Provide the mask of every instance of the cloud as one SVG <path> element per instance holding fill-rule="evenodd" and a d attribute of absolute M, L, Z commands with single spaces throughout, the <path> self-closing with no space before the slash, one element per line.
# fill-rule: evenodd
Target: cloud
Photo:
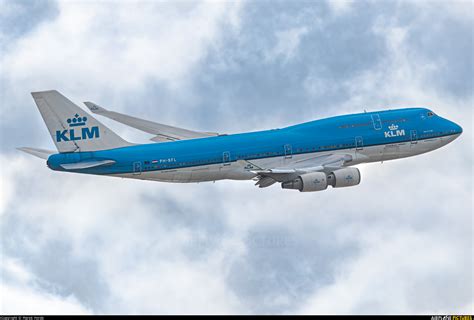
<path fill-rule="evenodd" d="M 78 2 L 57 2 L 57 17 L 48 20 L 51 14 L 46 12 L 41 23 L 21 37 L 16 38 L 2 49 L 2 98 L 4 102 L 0 110 L 2 129 L 6 131 L 16 131 L 12 123 L 25 120 L 33 122 L 31 98 L 28 92 L 56 88 L 78 103 L 92 98 L 121 107 L 129 95 L 137 95 L 149 83 L 159 84 L 170 94 L 186 101 L 193 97 L 185 94 L 185 88 L 192 71 L 224 30 L 238 27 L 235 17 L 240 9 L 239 3 L 200 3 L 192 4 L 150 3 L 142 2 L 138 4 L 126 2 L 112 6 L 108 3 Z M 24 8 L 15 6 L 11 11 L 10 18 L 22 13 Z M 15 23 L 13 17 L 5 21 L 5 33 Z M 32 11 L 28 16 L 36 16 L 40 12 Z M 158 99 L 151 104 L 156 111 Z M 160 121 L 166 121 L 167 117 L 162 115 Z M 166 105 L 160 108 L 165 115 Z M 26 132 L 18 133 L 26 138 Z M 38 128 L 44 124 L 37 121 Z M 139 105 L 151 106 L 147 98 L 148 103 Z M 3 147 L 9 142 L 4 140 Z"/>
<path fill-rule="evenodd" d="M 384 237 L 386 241 L 370 241 L 371 245 L 365 246 L 364 254 L 342 268 L 336 281 L 323 289 L 307 301 L 305 308 L 300 311 L 304 313 L 331 314 L 335 313 L 346 314 L 365 314 L 369 309 L 371 313 L 379 314 L 394 313 L 411 314 L 415 313 L 426 314 L 434 313 L 443 314 L 452 312 L 452 306 L 458 304 L 453 295 L 458 290 L 463 290 L 462 296 L 469 296 L 469 288 L 463 285 L 465 279 L 457 278 L 459 258 L 464 253 L 457 248 L 452 247 L 443 240 L 435 241 L 430 234 L 411 230 L 391 230 L 392 234 L 397 234 L 396 238 L 389 235 L 375 235 L 369 231 L 367 237 L 373 237 L 379 240 Z M 471 301 L 463 300 L 456 312 L 463 313 L 470 312 L 466 307 Z M 431 283 L 433 278 L 441 279 L 435 284 Z M 430 304 L 431 300 L 439 301 L 436 305 Z M 466 269 L 462 272 L 466 274 L 470 271 Z M 428 267 L 421 268 L 420 263 Z M 417 308 L 413 309 L 413 304 L 417 304 Z M 468 263 L 467 258 L 461 263 Z"/>
<path fill-rule="evenodd" d="M 7 1 L 3 0 L 0 3 L 2 7 L 2 11 L 0 13 L 0 25 L 2 28 L 2 32 L 0 32 L 0 42 L 5 49 L 8 45 L 8 44 L 32 30 L 33 30 L 46 20 L 55 18 L 58 12 L 54 2 L 46 0 L 36 1 L 32 3 Z"/>
<path fill-rule="evenodd" d="M 219 22 L 226 17 L 226 10 L 233 10 L 223 3 L 210 4 L 184 4 L 176 6 L 165 3 L 156 4 L 143 2 L 139 4 L 125 3 L 113 7 L 105 3 L 81 3 L 59 2 L 59 17 L 40 26 L 7 49 L 4 59 L 6 77 L 24 81 L 29 85 L 44 86 L 58 84 L 59 76 L 64 81 L 70 81 L 72 86 L 111 86 L 117 90 L 130 90 L 143 85 L 144 81 L 162 81 L 172 86 L 184 80 L 191 68 L 204 54 L 207 46 L 212 42 L 218 33 Z M 64 74 L 74 75 L 63 79 Z M 40 83 L 34 82 L 35 79 L 41 79 Z M 33 72 L 34 78 L 30 77 Z"/>
<path fill-rule="evenodd" d="M 280 56 L 286 61 L 292 58 L 295 54 L 300 43 L 301 39 L 303 35 L 309 31 L 303 27 L 301 28 L 294 28 L 282 31 L 276 33 L 277 42 L 275 46 L 272 51 L 267 55 L 267 60 L 272 60 L 277 58 Z"/>
<path fill-rule="evenodd" d="M 331 0 L 327 2 L 332 11 L 337 15 L 343 14 L 350 10 L 354 2 L 353 0 Z"/>
<path fill-rule="evenodd" d="M 266 225 L 256 225 L 248 231 L 245 240 L 246 252 L 237 259 L 230 267 L 227 283 L 253 313 L 278 313 L 287 312 L 302 304 L 314 292 L 333 282 L 339 264 L 343 264 L 350 257 L 356 255 L 358 251 L 357 245 L 341 240 L 337 237 L 333 237 L 331 231 L 320 228 L 315 229 L 313 234 L 318 236 L 310 236 L 306 233 L 300 234 L 279 224 L 270 225 L 267 221 Z"/>
<path fill-rule="evenodd" d="M 207 204 L 201 204 L 192 196 L 188 203 L 194 203 L 193 212 L 184 205 L 182 214 L 174 207 L 180 203 L 171 202 L 181 190 L 175 185 L 170 196 L 167 191 L 148 201 L 139 201 L 150 185 L 137 184 L 136 199 L 130 197 L 130 185 L 124 184 L 117 188 L 116 179 L 103 179 L 98 183 L 86 176 L 81 176 L 81 192 L 70 193 L 77 185 L 78 180 L 72 175 L 57 177 L 46 171 L 47 179 L 43 174 L 26 176 L 21 174 L 23 165 L 43 167 L 43 163 L 22 156 L 15 161 L 6 163 L 4 168 L 8 174 L 1 179 L 16 194 L 21 197 L 29 192 L 29 185 L 43 185 L 44 192 L 37 193 L 24 204 L 7 203 L 7 207 L 2 210 L 2 252 L 8 256 L 14 256 L 28 265 L 38 280 L 38 291 L 49 295 L 53 292 L 67 299 L 72 296 L 88 309 L 103 313 L 109 313 L 117 311 L 128 313 L 175 313 L 182 312 L 219 313 L 238 312 L 238 302 L 226 288 L 222 280 L 220 263 L 237 245 L 227 238 L 213 250 L 196 253 L 195 243 L 201 241 L 201 234 L 212 234 L 220 229 L 210 226 L 211 220 L 207 223 L 195 223 L 196 219 L 206 219 Z M 128 206 L 115 201 L 119 194 L 128 197 Z M 50 201 L 51 197 L 66 199 L 60 202 Z M 67 183 L 57 188 L 59 180 Z M 14 281 L 10 287 L 18 287 L 18 283 Z M 175 215 L 165 220 L 161 219 L 171 214 Z M 115 193 L 104 192 L 115 188 Z M 205 211 L 199 215 L 199 206 Z"/>
<path fill-rule="evenodd" d="M 78 314 L 91 314 L 90 310 L 81 305 L 73 295 L 64 297 L 42 291 L 37 286 L 39 280 L 18 261 L 9 258 L 2 261 L 2 281 L 0 288 L 3 294 L 1 300 L 0 309 L 3 314 Z"/>
<path fill-rule="evenodd" d="M 0 222 L 2 253 L 2 312 L 22 312 L 19 297 L 27 297 L 32 313 L 242 313 L 466 313 L 472 305 L 472 145 L 472 96 L 467 88 L 472 87 L 471 43 L 466 42 L 473 20 L 456 10 L 439 11 L 438 5 L 400 2 L 380 3 L 355 2 L 338 9 L 335 3 L 254 3 L 140 4 L 76 3 L 61 2 L 38 14 L 37 21 L 8 37 L 9 45 L 2 53 L 1 165 Z M 28 91 L 56 88 L 76 102 L 91 100 L 118 111 L 196 129 L 231 132 L 269 128 L 347 112 L 411 106 L 428 106 L 439 114 L 460 123 L 466 133 L 453 143 L 435 152 L 407 159 L 360 166 L 364 182 L 357 187 L 304 194 L 274 187 L 258 190 L 249 181 L 190 184 L 170 184 L 51 172 L 42 161 L 14 151 L 14 147 L 24 145 L 54 148 Z M 116 124 L 104 121 L 126 138 L 147 139 Z M 12 17 L 20 13 L 25 21 L 33 12 L 12 8 Z"/>

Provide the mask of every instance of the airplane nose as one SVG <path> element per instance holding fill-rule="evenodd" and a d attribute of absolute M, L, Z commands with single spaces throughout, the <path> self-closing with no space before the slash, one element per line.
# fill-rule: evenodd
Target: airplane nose
<path fill-rule="evenodd" d="M 463 130 L 461 126 L 453 122 L 452 123 L 453 130 L 459 135 L 462 134 Z"/>
<path fill-rule="evenodd" d="M 461 126 L 452 121 L 448 120 L 446 120 L 447 122 L 447 128 L 446 128 L 450 133 L 455 135 L 456 137 L 456 138 L 460 136 L 462 134 L 463 130 Z"/>

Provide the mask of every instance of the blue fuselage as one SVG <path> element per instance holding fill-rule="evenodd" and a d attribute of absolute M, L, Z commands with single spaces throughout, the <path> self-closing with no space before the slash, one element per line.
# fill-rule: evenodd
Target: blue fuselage
<path fill-rule="evenodd" d="M 462 132 L 462 128 L 453 122 L 440 117 L 425 108 L 411 108 L 338 116 L 309 122 L 280 129 L 238 134 L 233 134 L 197 139 L 163 143 L 153 143 L 99 151 L 52 154 L 48 160 L 48 165 L 51 169 L 61 171 L 71 171 L 92 174 L 124 174 L 138 172 L 142 173 L 220 164 L 229 164 L 239 160 L 252 160 L 277 157 L 293 156 L 313 153 L 363 148 L 458 135 Z M 66 170 L 60 166 L 64 164 L 90 160 L 113 160 L 115 164 L 79 170 Z"/>

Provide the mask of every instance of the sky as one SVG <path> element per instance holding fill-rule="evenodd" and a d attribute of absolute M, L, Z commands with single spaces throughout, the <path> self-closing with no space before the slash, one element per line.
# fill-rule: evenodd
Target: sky
<path fill-rule="evenodd" d="M 22 1 L 0 0 L 0 231 L 1 237 L 0 314 L 195 314 L 440 314 L 473 313 L 473 136 L 473 2 L 454 1 L 252 1 L 234 2 Z M 306 194 L 274 187 L 258 190 L 251 181 L 221 181 L 214 183 L 174 184 L 52 172 L 43 161 L 20 152 L 15 147 L 55 148 L 29 92 L 57 89 L 83 108 L 82 101 L 93 101 L 109 109 L 160 122 L 196 130 L 231 133 L 269 129 L 346 113 L 423 106 L 461 125 L 465 132 L 456 141 L 438 150 L 417 157 L 358 166 L 363 178 L 359 186 Z M 99 118 L 121 136 L 133 142 L 148 143 L 151 136 L 106 119 Z"/>

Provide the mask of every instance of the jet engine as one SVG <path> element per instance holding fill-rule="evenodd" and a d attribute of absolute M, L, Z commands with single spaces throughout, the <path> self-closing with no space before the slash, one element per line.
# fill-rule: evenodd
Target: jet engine
<path fill-rule="evenodd" d="M 303 174 L 290 181 L 283 182 L 281 185 L 283 189 L 295 189 L 301 192 L 306 192 L 321 191 L 327 189 L 328 185 L 330 185 L 335 188 L 354 186 L 359 184 L 361 180 L 360 171 L 356 168 L 344 168 L 342 169 L 336 170 L 327 175 L 323 172 L 314 172 Z"/>
<path fill-rule="evenodd" d="M 354 186 L 359 184 L 361 180 L 361 176 L 359 170 L 356 168 L 344 168 L 331 172 L 327 177 L 327 183 L 335 188 L 344 187 Z"/>
<path fill-rule="evenodd" d="M 295 189 L 301 191 L 299 192 L 304 192 L 321 191 L 326 189 L 328 185 L 326 174 L 322 172 L 314 172 L 310 173 L 303 174 L 295 179 L 290 181 L 284 182 L 281 185 L 283 189 Z"/>

